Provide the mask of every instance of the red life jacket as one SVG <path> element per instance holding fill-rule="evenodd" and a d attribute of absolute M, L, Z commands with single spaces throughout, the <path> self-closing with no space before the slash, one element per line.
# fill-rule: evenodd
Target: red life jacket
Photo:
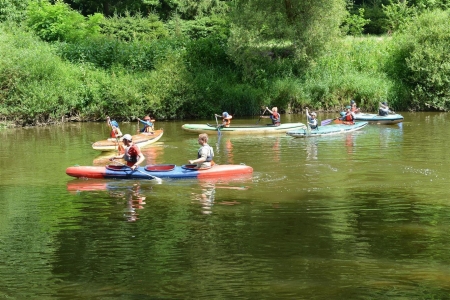
<path fill-rule="evenodd" d="M 351 123 L 354 119 L 352 114 L 347 114 L 344 119 L 346 121 L 350 121 Z"/>

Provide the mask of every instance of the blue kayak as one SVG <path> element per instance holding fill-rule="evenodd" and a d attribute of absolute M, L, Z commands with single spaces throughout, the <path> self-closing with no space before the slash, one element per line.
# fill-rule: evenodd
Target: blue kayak
<path fill-rule="evenodd" d="M 122 179 L 144 179 L 167 178 L 203 178 L 235 176 L 252 173 L 253 169 L 249 166 L 243 165 L 219 165 L 217 164 L 207 169 L 198 169 L 193 165 L 188 165 L 178 166 L 171 164 L 163 164 L 161 165 L 149 165 L 144 167 L 140 167 L 133 171 L 129 167 L 125 166 L 110 165 L 106 166 L 73 166 L 66 169 L 66 174 L 73 177 L 82 178 L 113 179 L 111 178 Z"/>
<path fill-rule="evenodd" d="M 355 131 L 360 129 L 366 126 L 369 122 L 356 122 L 350 125 L 344 124 L 335 124 L 323 126 L 319 126 L 318 128 L 314 129 L 300 129 L 289 131 L 286 134 L 293 137 L 300 138 L 305 138 L 319 136 L 326 136 L 340 134 Z"/>

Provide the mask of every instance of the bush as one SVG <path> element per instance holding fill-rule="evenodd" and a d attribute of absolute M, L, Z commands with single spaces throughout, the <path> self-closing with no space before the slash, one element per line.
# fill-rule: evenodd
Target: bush
<path fill-rule="evenodd" d="M 68 5 L 59 0 L 53 5 L 46 1 L 35 1 L 30 2 L 27 12 L 27 25 L 42 39 L 46 41 L 77 41 L 97 34 L 101 30 L 99 25 L 104 16 L 98 13 L 86 18 L 77 12 L 72 10 Z"/>
<path fill-rule="evenodd" d="M 151 41 L 163 37 L 167 37 L 168 33 L 163 24 L 156 15 L 152 14 L 144 18 L 140 13 L 131 17 L 129 13 L 126 13 L 125 16 L 121 16 L 115 15 L 111 18 L 105 18 L 101 24 L 101 33 L 106 36 L 110 37 L 110 38 L 128 42 L 133 41 Z"/>
<path fill-rule="evenodd" d="M 424 109 L 434 109 L 446 111 L 450 109 L 450 56 L 448 49 L 450 42 L 450 27 L 447 26 L 450 20 L 450 11 L 438 11 L 426 12 L 412 22 L 402 33 L 398 33 L 395 37 L 395 42 L 392 52 L 392 57 L 389 63 L 388 69 L 393 71 L 391 75 L 401 81 L 408 86 L 411 92 L 410 108 L 419 110 Z"/>

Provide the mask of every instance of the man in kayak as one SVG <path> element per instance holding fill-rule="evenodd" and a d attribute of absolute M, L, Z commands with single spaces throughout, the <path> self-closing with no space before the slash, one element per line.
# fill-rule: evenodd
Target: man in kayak
<path fill-rule="evenodd" d="M 202 169 L 211 168 L 211 167 L 213 163 L 212 161 L 214 156 L 214 152 L 212 148 L 208 144 L 208 135 L 205 133 L 201 133 L 203 134 L 199 134 L 198 141 L 198 142 L 201 146 L 198 151 L 198 154 L 197 159 L 193 160 L 188 160 L 189 164 L 196 164 L 198 169 Z"/>
<path fill-rule="evenodd" d="M 389 108 L 386 102 L 382 102 L 380 105 L 379 111 L 379 115 L 382 116 L 386 116 L 391 113 L 393 112 L 389 109 Z"/>
<path fill-rule="evenodd" d="M 139 147 L 132 142 L 132 136 L 129 134 L 125 134 L 123 137 L 123 142 L 125 146 L 124 153 L 118 156 L 113 156 L 115 157 L 110 158 L 110 161 L 123 158 L 126 162 L 127 166 L 128 166 L 133 170 L 137 169 L 141 163 L 145 160 L 145 157 L 142 153 Z"/>
<path fill-rule="evenodd" d="M 223 118 L 221 127 L 229 127 L 231 123 L 232 116 L 226 112 L 223 112 L 222 115 L 219 115 L 215 114 L 216 117 L 221 117 Z"/>
<path fill-rule="evenodd" d="M 112 138 L 118 138 L 122 136 L 122 133 L 119 127 L 119 125 L 117 121 L 113 120 L 112 121 L 108 115 L 106 119 L 108 125 L 111 129 L 110 136 Z"/>
<path fill-rule="evenodd" d="M 315 112 L 311 112 L 309 115 L 308 108 L 306 108 L 306 113 L 308 120 L 308 124 L 311 129 L 317 129 L 318 127 L 318 122 L 316 118 L 317 116 Z"/>
<path fill-rule="evenodd" d="M 266 109 L 266 110 L 272 114 L 269 116 L 261 116 L 261 118 L 270 118 L 272 121 L 272 125 L 277 126 L 279 126 L 281 123 L 281 116 L 278 112 L 278 111 L 277 107 L 273 107 L 271 111 L 267 106 Z"/>
<path fill-rule="evenodd" d="M 144 132 L 149 133 L 154 131 L 154 124 L 155 120 L 150 118 L 150 116 L 148 115 L 144 117 L 144 120 L 138 118 L 138 121 L 144 124 L 144 126 L 141 130 L 140 128 L 140 132 Z"/>

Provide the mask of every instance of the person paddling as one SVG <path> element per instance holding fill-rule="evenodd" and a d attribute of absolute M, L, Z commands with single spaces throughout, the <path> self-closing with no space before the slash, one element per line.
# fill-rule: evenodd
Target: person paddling
<path fill-rule="evenodd" d="M 123 137 L 123 142 L 125 146 L 124 153 L 120 155 L 110 158 L 110 161 L 123 158 L 126 162 L 127 166 L 131 168 L 133 170 L 137 169 L 141 163 L 145 160 L 145 157 L 138 146 L 132 142 L 132 136 L 129 134 L 125 134 Z"/>
<path fill-rule="evenodd" d="M 270 118 L 272 121 L 272 125 L 276 126 L 280 126 L 281 122 L 281 116 L 278 112 L 278 108 L 277 107 L 273 107 L 271 111 L 267 106 L 266 109 L 266 110 L 272 114 L 269 116 L 261 116 L 261 118 Z"/>
<path fill-rule="evenodd" d="M 198 142 L 201 146 L 198 151 L 198 154 L 197 159 L 193 160 L 188 160 L 189 164 L 196 164 L 198 169 L 209 168 L 213 165 L 213 161 L 214 153 L 213 148 L 208 145 L 208 135 L 205 133 L 201 133 L 203 134 L 199 134 L 198 141 Z"/>
<path fill-rule="evenodd" d="M 221 117 L 223 118 L 221 127 L 229 127 L 231 123 L 232 115 L 228 114 L 227 112 L 223 112 L 222 115 L 219 115 L 215 114 L 216 117 Z"/>
<path fill-rule="evenodd" d="M 122 133 L 119 127 L 119 125 L 117 121 L 113 120 L 112 121 L 108 115 L 106 119 L 108 125 L 111 129 L 110 136 L 112 138 L 118 138 L 122 136 Z"/>
<path fill-rule="evenodd" d="M 389 109 L 389 108 L 386 102 L 382 102 L 380 105 L 379 110 L 379 115 L 382 116 L 386 116 L 391 113 L 393 112 Z"/>
<path fill-rule="evenodd" d="M 150 118 L 150 116 L 148 115 L 144 117 L 144 120 L 138 118 L 138 121 L 144 124 L 144 127 L 138 132 L 143 132 L 150 133 L 154 131 L 154 124 L 155 120 Z"/>
<path fill-rule="evenodd" d="M 308 120 L 308 124 L 311 129 L 317 129 L 318 127 L 317 114 L 315 112 L 311 112 L 309 115 L 308 108 L 306 108 L 306 113 Z"/>
<path fill-rule="evenodd" d="M 350 103 L 351 107 L 351 111 L 356 114 L 356 113 L 360 113 L 360 109 L 358 107 L 357 109 L 356 102 L 353 100 L 352 99 Z"/>
<path fill-rule="evenodd" d="M 340 118 L 343 124 L 352 125 L 354 124 L 355 116 L 353 112 L 351 110 L 351 106 L 347 106 L 346 109 L 346 111 L 342 118 Z"/>

